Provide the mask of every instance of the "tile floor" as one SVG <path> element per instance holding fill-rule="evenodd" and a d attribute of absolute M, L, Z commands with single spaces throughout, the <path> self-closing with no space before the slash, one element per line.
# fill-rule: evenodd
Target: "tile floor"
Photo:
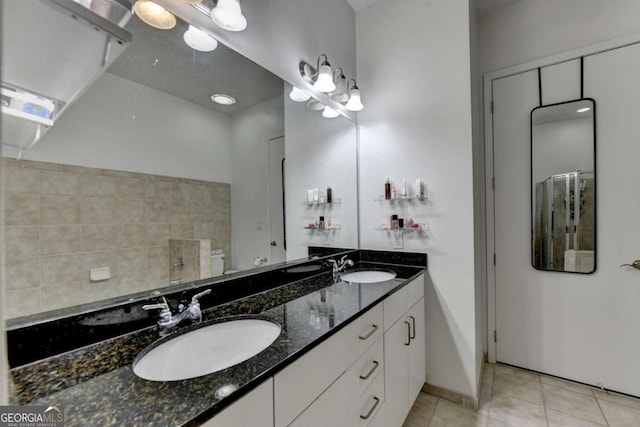
<path fill-rule="evenodd" d="M 424 393 L 420 394 L 402 427 L 433 427 L 437 426 L 456 427 L 529 427 L 545 426 L 554 427 L 566 426 L 575 427 L 605 426 L 620 427 L 640 427 L 640 400 L 605 392 L 582 385 L 502 365 L 486 363 L 484 368 L 479 411 L 475 412 L 435 396 Z"/>

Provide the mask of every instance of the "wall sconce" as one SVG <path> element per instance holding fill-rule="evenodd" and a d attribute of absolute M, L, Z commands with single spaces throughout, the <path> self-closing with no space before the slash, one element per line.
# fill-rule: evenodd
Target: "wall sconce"
<path fill-rule="evenodd" d="M 138 18 L 148 25 L 161 30 L 168 30 L 174 28 L 176 24 L 176 19 L 174 15 L 163 7 L 150 0 L 137 0 L 134 4 L 134 11 Z"/>
<path fill-rule="evenodd" d="M 325 106 L 322 115 L 322 117 L 327 118 L 335 118 L 339 116 L 339 113 L 335 110 L 332 108 L 328 106 Z"/>
<path fill-rule="evenodd" d="M 183 34 L 183 39 L 187 45 L 193 49 L 204 52 L 210 52 L 216 49 L 218 45 L 218 41 L 207 33 L 191 25 L 190 24 L 188 30 Z"/>
<path fill-rule="evenodd" d="M 211 10 L 211 17 L 214 23 L 226 30 L 233 31 L 243 31 L 247 26 L 247 22 L 246 18 L 242 13 L 242 12 L 239 0 L 218 0 L 216 7 Z"/>
<path fill-rule="evenodd" d="M 361 111 L 364 107 L 361 101 L 360 91 L 354 79 L 348 81 L 349 99 L 345 106 L 347 110 L 355 112 Z M 349 86 L 351 82 L 353 82 L 353 86 Z"/>
<path fill-rule="evenodd" d="M 310 110 L 319 111 L 324 109 L 325 105 L 321 102 L 313 98 L 312 98 L 308 101 L 307 106 Z"/>
<path fill-rule="evenodd" d="M 309 93 L 294 86 L 289 94 L 289 98 L 294 101 L 297 102 L 304 102 L 308 101 L 311 97 Z"/>
<path fill-rule="evenodd" d="M 313 87 L 319 91 L 327 93 L 333 92 L 336 88 L 336 87 L 333 81 L 333 72 L 327 58 L 326 54 L 322 54 L 318 57 L 317 66 L 315 69 L 310 65 L 303 61 L 300 64 L 300 72 L 303 79 L 314 86 Z M 320 59 L 324 57 L 324 62 Z"/>

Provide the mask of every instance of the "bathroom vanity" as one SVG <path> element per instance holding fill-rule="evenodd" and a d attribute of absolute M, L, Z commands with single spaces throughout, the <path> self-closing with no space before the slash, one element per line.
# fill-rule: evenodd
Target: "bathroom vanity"
<path fill-rule="evenodd" d="M 56 319 L 13 326 L 9 331 L 13 402 L 22 404 L 63 405 L 68 426 L 114 425 L 227 426 L 283 426 L 344 425 L 401 425 L 424 382 L 425 375 L 424 292 L 423 272 L 426 267 L 426 255 L 354 250 L 270 267 L 251 273 L 217 280 L 201 281 L 164 295 L 171 306 L 207 289 L 212 289 L 211 294 L 200 297 L 204 321 L 198 325 L 177 325 L 163 340 L 209 325 L 234 319 L 259 318 L 280 325 L 280 335 L 265 349 L 247 360 L 211 374 L 178 381 L 148 381 L 137 376 L 131 367 L 136 357 L 159 338 L 156 311 L 144 312 L 143 318 L 130 322 L 127 313 L 137 316 L 142 305 L 159 302 L 157 296 L 145 295 L 111 307 L 64 316 L 62 311 Z M 393 271 L 396 278 L 376 283 L 350 283 L 335 279 L 329 259 L 338 260 L 345 255 L 356 263 L 351 270 Z M 67 346 L 34 345 L 33 341 L 53 343 L 58 340 L 67 342 Z M 110 334 L 98 330 L 111 328 L 119 334 L 105 339 Z M 59 337 L 50 337 L 57 328 Z M 214 352 L 201 357 L 216 357 Z M 193 348 L 184 347 L 185 355 Z M 96 325 L 97 318 L 105 320 Z"/>

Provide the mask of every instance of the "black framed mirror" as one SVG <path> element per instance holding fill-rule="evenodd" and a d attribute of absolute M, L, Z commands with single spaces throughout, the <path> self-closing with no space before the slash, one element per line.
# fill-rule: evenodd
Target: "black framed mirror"
<path fill-rule="evenodd" d="M 590 97 L 561 103 L 537 107 L 531 111 L 531 181 L 531 228 L 532 266 L 538 270 L 590 274 L 596 271 L 596 102 Z"/>

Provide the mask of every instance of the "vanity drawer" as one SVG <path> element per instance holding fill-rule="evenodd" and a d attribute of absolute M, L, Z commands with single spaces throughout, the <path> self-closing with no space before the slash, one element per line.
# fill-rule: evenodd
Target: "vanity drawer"
<path fill-rule="evenodd" d="M 383 308 L 382 303 L 380 303 L 345 328 L 340 334 L 345 335 L 345 343 L 346 347 L 341 350 L 344 355 L 345 353 L 347 367 L 351 366 L 375 341 L 383 335 Z"/>
<path fill-rule="evenodd" d="M 424 294 L 424 276 L 422 274 L 407 285 L 383 301 L 384 311 L 384 330 L 387 330 L 415 304 Z"/>
<path fill-rule="evenodd" d="M 347 371 L 346 375 L 349 382 L 349 392 L 351 396 L 360 396 L 377 378 L 384 370 L 384 353 L 383 338 L 379 337 L 376 341 L 363 355 L 359 357 Z"/>
<path fill-rule="evenodd" d="M 352 406 L 347 415 L 348 419 L 347 425 L 351 427 L 365 427 L 374 419 L 384 403 L 385 398 L 384 389 L 384 375 L 379 375 L 376 379 L 357 400 L 356 404 Z"/>
<path fill-rule="evenodd" d="M 274 377 L 274 397 L 275 423 L 276 427 L 287 426 L 345 371 L 345 345 L 344 334 L 338 333 L 304 355 Z"/>

